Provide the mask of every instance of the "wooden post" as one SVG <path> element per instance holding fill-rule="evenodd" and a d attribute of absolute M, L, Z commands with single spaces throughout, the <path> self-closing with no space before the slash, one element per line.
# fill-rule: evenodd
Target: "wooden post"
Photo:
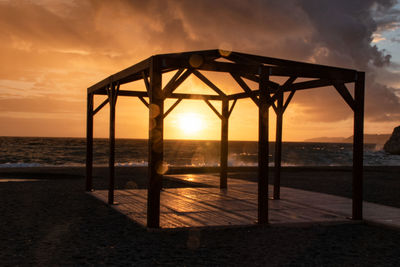
<path fill-rule="evenodd" d="M 149 115 L 149 153 L 148 166 L 149 164 L 148 175 L 149 180 L 148 187 L 147 212 L 147 226 L 150 228 L 159 228 L 160 206 L 160 191 L 162 186 L 163 164 L 163 119 L 164 99 L 162 91 L 162 74 L 161 72 L 159 58 L 154 56 L 151 63 L 150 68 Z"/>
<path fill-rule="evenodd" d="M 269 106 L 268 102 L 269 92 L 267 85 L 269 78 L 269 69 L 260 66 L 261 70 L 259 86 L 260 95 L 259 100 L 259 129 L 258 152 L 258 224 L 268 224 L 268 174 L 269 152 L 268 128 L 269 120 Z"/>
<path fill-rule="evenodd" d="M 221 145 L 220 150 L 221 148 L 220 155 L 220 188 L 222 189 L 226 189 L 227 187 L 227 179 L 228 157 L 228 133 L 229 111 L 229 103 L 228 99 L 224 98 L 222 101 L 222 108 L 221 129 Z"/>
<path fill-rule="evenodd" d="M 363 218 L 363 161 L 363 153 L 364 111 L 364 96 L 365 72 L 357 72 L 357 79 L 355 83 L 355 87 L 354 98 L 355 102 L 354 115 L 354 129 L 353 152 L 353 178 L 352 187 L 353 191 L 352 202 L 352 218 L 355 220 L 362 220 Z"/>
<path fill-rule="evenodd" d="M 88 93 L 87 96 L 87 115 L 86 136 L 86 191 L 91 191 L 93 187 L 92 182 L 93 160 L 93 99 L 94 97 L 92 93 Z"/>
<path fill-rule="evenodd" d="M 282 138 L 282 134 L 283 112 L 283 98 L 284 96 L 283 91 L 279 96 L 277 103 L 277 107 L 276 132 L 275 150 L 274 165 L 274 199 L 280 199 L 280 186 L 281 172 Z"/>
<path fill-rule="evenodd" d="M 115 169 L 115 116 L 115 108 L 116 100 L 115 85 L 111 84 L 110 86 L 109 99 L 110 114 L 109 131 L 109 182 L 108 199 L 108 203 L 112 205 L 113 203 L 114 205 L 114 191 Z"/>

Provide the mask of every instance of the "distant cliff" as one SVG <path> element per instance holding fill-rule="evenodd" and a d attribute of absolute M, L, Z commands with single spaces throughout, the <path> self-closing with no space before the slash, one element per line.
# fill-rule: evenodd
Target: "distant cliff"
<path fill-rule="evenodd" d="M 385 143 L 384 148 L 384 149 L 387 153 L 400 155 L 400 126 L 399 126 L 395 128 L 389 140 Z"/>
<path fill-rule="evenodd" d="M 316 142 L 337 143 L 352 143 L 353 141 L 353 136 L 351 136 L 346 138 L 344 137 L 320 137 L 303 140 L 306 142 Z M 389 139 L 391 135 L 389 134 L 365 134 L 364 137 L 364 143 L 379 144 L 385 144 L 388 139 Z"/>

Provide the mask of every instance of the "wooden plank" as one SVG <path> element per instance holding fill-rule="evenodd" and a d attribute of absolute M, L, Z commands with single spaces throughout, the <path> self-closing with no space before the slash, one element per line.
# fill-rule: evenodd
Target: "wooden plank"
<path fill-rule="evenodd" d="M 226 94 L 214 84 L 206 77 L 198 71 L 194 69 L 192 72 L 197 77 L 209 87 L 213 90 L 218 94 L 223 97 L 226 97 Z"/>
<path fill-rule="evenodd" d="M 205 103 L 209 106 L 216 115 L 222 120 L 222 116 L 218 111 L 209 101 L 210 100 L 204 99 Z"/>
<path fill-rule="evenodd" d="M 123 80 L 132 76 L 136 74 L 140 75 L 137 75 L 137 79 L 143 78 L 142 77 L 141 72 L 144 71 L 148 70 L 151 57 L 149 58 L 144 60 L 134 65 L 112 75 L 107 78 L 106 78 L 92 86 L 88 88 L 88 93 L 92 93 L 104 88 L 110 84 L 110 81 L 117 82 L 119 82 L 119 84 L 124 84 Z"/>
<path fill-rule="evenodd" d="M 180 98 L 164 113 L 163 118 L 165 119 L 172 110 L 184 99 Z"/>
<path fill-rule="evenodd" d="M 364 105 L 365 83 L 365 72 L 359 72 L 355 86 L 355 91 L 354 120 L 354 128 L 353 151 L 353 172 L 352 187 L 353 191 L 352 198 L 352 218 L 355 220 L 362 220 L 363 218 L 363 152 L 363 145 L 364 123 Z"/>
<path fill-rule="evenodd" d="M 355 105 L 355 102 L 353 98 L 345 85 L 346 84 L 333 82 L 333 84 L 335 88 L 345 101 L 354 112 Z"/>
<path fill-rule="evenodd" d="M 227 184 L 228 162 L 228 134 L 229 112 L 229 101 L 226 99 L 222 101 L 222 107 L 221 126 L 221 130 L 220 163 L 220 187 L 221 189 L 225 189 L 227 188 Z"/>
<path fill-rule="evenodd" d="M 274 168 L 274 190 L 273 195 L 274 199 L 280 199 L 280 188 L 281 172 L 281 168 L 282 146 L 282 135 L 283 113 L 283 99 L 284 95 L 283 92 L 281 92 L 278 99 L 277 105 L 277 109 L 276 116 L 277 114 L 276 125 L 276 136 L 275 145 Z"/>
<path fill-rule="evenodd" d="M 94 99 L 93 94 L 89 93 L 87 96 L 87 115 L 86 136 L 86 191 L 91 191 L 93 187 L 92 183 L 93 163 L 93 101 Z"/>
<path fill-rule="evenodd" d="M 264 68 L 262 68 L 262 72 L 260 76 L 259 91 L 260 91 L 259 106 L 259 128 L 258 151 L 258 224 L 268 224 L 268 173 L 269 151 L 269 132 L 269 110 L 268 99 L 269 93 L 268 88 L 266 82 L 269 78 L 268 71 Z"/>
<path fill-rule="evenodd" d="M 160 228 L 160 191 L 162 187 L 162 177 L 163 173 L 159 170 L 163 162 L 163 121 L 164 99 L 162 88 L 162 76 L 159 58 L 153 57 L 150 68 L 150 88 L 149 97 L 150 103 L 153 107 L 149 109 L 149 140 L 148 144 L 149 146 L 148 173 L 149 181 L 148 185 L 147 208 L 147 226 L 150 228 Z"/>
<path fill-rule="evenodd" d="M 94 110 L 92 114 L 93 116 L 99 112 L 109 101 L 108 97 L 107 99 L 106 99 Z"/>

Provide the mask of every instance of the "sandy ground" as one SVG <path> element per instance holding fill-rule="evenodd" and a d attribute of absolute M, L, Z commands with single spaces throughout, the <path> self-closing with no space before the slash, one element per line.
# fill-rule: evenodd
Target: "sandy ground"
<path fill-rule="evenodd" d="M 283 266 L 400 266 L 400 231 L 359 224 L 306 226 L 298 227 L 251 227 L 224 229 L 200 229 L 149 232 L 101 202 L 84 193 L 83 168 L 32 168 L 30 169 L 0 169 L 0 177 L 11 178 L 44 179 L 40 181 L 10 182 L 0 182 L 1 217 L 0 224 L 0 266 L 29 265 L 136 265 L 233 266 L 245 265 Z M 346 168 L 284 168 L 282 185 L 347 196 L 351 190 L 351 171 Z M 400 180 L 398 168 L 367 168 L 365 177 L 365 192 L 366 200 L 399 207 L 399 189 Z M 142 188 L 146 186 L 146 168 L 117 168 L 117 188 Z M 95 171 L 95 188 L 99 189 L 107 187 L 106 170 L 98 167 Z M 237 178 L 255 179 L 256 175 L 251 169 L 241 169 L 241 172 L 235 172 L 230 175 Z M 194 186 L 178 182 L 165 180 L 164 187 Z M 190 172 L 199 172 L 203 170 L 194 169 Z"/>

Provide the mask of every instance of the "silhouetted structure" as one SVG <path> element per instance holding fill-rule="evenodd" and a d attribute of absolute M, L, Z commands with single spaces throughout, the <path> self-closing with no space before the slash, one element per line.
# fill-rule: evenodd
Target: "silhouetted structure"
<path fill-rule="evenodd" d="M 272 107 L 277 116 L 275 155 L 274 198 L 280 199 L 280 177 L 283 115 L 296 91 L 329 86 L 334 86 L 354 113 L 353 168 L 353 219 L 362 220 L 363 180 L 363 128 L 364 106 L 364 73 L 353 70 L 247 54 L 217 50 L 204 50 L 191 52 L 157 55 L 151 57 L 111 76 L 88 88 L 87 93 L 87 148 L 86 171 L 86 190 L 90 191 L 92 187 L 93 141 L 93 117 L 105 104 L 110 104 L 110 122 L 109 187 L 108 200 L 109 204 L 114 204 L 114 164 L 115 142 L 115 108 L 118 96 L 138 97 L 149 109 L 149 159 L 147 213 L 147 227 L 159 228 L 161 182 L 163 173 L 163 120 L 183 99 L 197 99 L 205 101 L 221 120 L 220 188 L 227 188 L 228 128 L 228 119 L 238 99 L 250 98 L 259 108 L 258 175 L 258 224 L 268 223 L 268 138 L 269 108 Z M 241 93 L 227 95 L 198 70 L 229 73 L 244 91 Z M 191 75 L 195 75 L 218 94 L 215 95 L 174 93 L 175 89 Z M 120 90 L 120 85 L 143 79 L 146 91 L 134 91 Z M 93 98 L 95 94 L 109 96 L 104 102 L 94 109 Z M 162 74 L 173 71 L 177 72 L 162 89 Z M 288 77 L 285 83 L 281 84 L 271 81 L 270 76 Z M 165 112 L 164 101 L 169 98 L 178 100 Z M 220 112 L 211 104 L 210 100 L 222 101 L 222 111 Z M 252 90 L 244 79 L 258 83 L 258 90 Z M 345 83 L 354 83 L 354 98 L 346 87 Z M 285 100 L 284 93 L 289 93 Z"/>

